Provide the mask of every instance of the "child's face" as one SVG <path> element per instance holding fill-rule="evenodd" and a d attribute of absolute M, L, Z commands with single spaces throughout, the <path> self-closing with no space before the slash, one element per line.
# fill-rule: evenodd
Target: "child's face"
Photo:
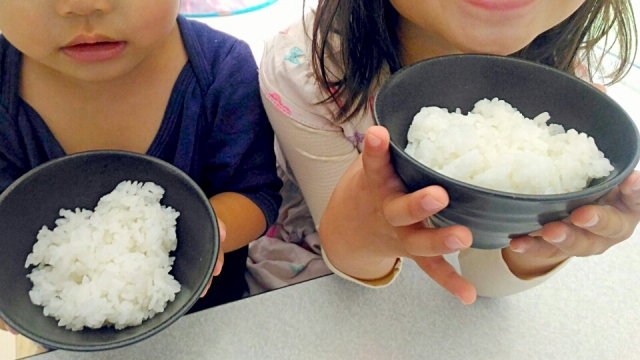
<path fill-rule="evenodd" d="M 401 15 L 401 25 L 415 28 L 408 33 L 422 33 L 421 37 L 435 43 L 441 50 L 466 53 L 487 53 L 501 55 L 506 55 L 516 52 L 530 43 L 535 37 L 558 24 L 575 12 L 586 0 L 419 0 L 390 0 L 392 4 Z"/>
<path fill-rule="evenodd" d="M 0 30 L 7 39 L 26 56 L 38 63 L 72 78 L 87 81 L 100 81 L 113 79 L 125 75 L 134 69 L 164 43 L 176 26 L 176 18 L 179 10 L 180 0 L 0 0 Z"/>

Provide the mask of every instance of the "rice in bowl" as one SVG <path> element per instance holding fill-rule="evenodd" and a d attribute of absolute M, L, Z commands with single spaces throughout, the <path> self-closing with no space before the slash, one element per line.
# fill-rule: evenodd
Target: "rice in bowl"
<path fill-rule="evenodd" d="M 140 325 L 144 321 L 163 311 L 180 290 L 181 286 L 170 273 L 175 259 L 169 254 L 177 248 L 176 226 L 179 212 L 160 203 L 164 193 L 164 188 L 150 182 L 144 183 L 123 181 L 110 193 L 102 197 L 94 210 L 78 209 L 74 211 L 62 209 L 53 229 L 43 227 L 38 234 L 32 253 L 28 255 L 25 266 L 35 266 L 28 277 L 34 285 L 28 296 L 35 305 L 43 306 L 44 315 L 56 318 L 59 325 L 71 330 L 78 331 L 86 327 L 95 329 L 112 325 L 117 329 Z"/>
<path fill-rule="evenodd" d="M 478 101 L 472 111 L 465 116 L 460 110 L 450 113 L 447 109 L 435 107 L 425 107 L 415 116 L 408 132 L 408 144 L 405 150 L 409 155 L 428 167 L 454 179 L 488 189 L 521 194 L 535 194 L 544 195 L 566 193 L 585 189 L 591 180 L 608 176 L 614 168 L 609 161 L 597 147 L 593 138 L 572 129 L 567 131 L 560 125 L 547 123 L 550 118 L 549 113 L 543 113 L 532 119 L 526 118 L 515 108 L 503 100 L 495 98 Z"/>

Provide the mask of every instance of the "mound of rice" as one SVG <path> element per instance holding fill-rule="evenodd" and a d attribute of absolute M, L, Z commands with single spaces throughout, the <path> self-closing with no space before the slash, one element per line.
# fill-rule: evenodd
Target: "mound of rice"
<path fill-rule="evenodd" d="M 614 168 L 597 147 L 593 138 L 572 129 L 567 131 L 560 125 L 547 123 L 551 116 L 545 112 L 532 119 L 528 119 L 507 102 L 496 98 L 492 100 L 484 99 L 476 103 L 474 109 L 466 116 L 458 110 L 450 114 L 447 109 L 435 107 L 425 107 L 415 116 L 408 133 L 408 145 L 404 151 L 428 167 L 452 178 L 489 189 L 522 194 L 555 194 L 572 192 L 585 188 L 591 180 L 607 176 Z"/>
<path fill-rule="evenodd" d="M 29 294 L 33 303 L 44 307 L 43 314 L 56 318 L 59 325 L 75 331 L 112 325 L 117 329 L 139 325 L 145 320 L 163 311 L 169 302 L 173 301 L 182 286 L 169 274 L 175 259 L 168 254 L 177 247 L 176 225 L 179 214 L 176 210 L 160 204 L 165 189 L 155 184 L 125 181 L 121 183 L 110 193 L 102 197 L 94 211 L 79 209 L 73 211 L 62 209 L 52 231 L 45 226 L 39 232 L 32 253 L 28 255 L 25 267 L 36 266 L 28 276 L 34 285 Z"/>

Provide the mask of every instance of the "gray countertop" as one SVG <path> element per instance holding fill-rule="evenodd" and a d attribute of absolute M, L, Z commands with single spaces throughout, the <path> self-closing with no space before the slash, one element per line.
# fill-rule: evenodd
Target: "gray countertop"
<path fill-rule="evenodd" d="M 155 337 L 129 347 L 101 353 L 76 353 L 57 351 L 34 357 L 33 360 L 83 359 L 321 359 L 640 359 L 640 234 L 636 233 L 632 239 L 595 258 L 573 260 L 565 269 L 543 285 L 524 293 L 501 299 L 481 299 L 469 308 L 461 305 L 424 275 L 413 262 L 407 262 L 400 277 L 387 289 L 373 290 L 330 276 L 274 291 L 185 317 Z"/>

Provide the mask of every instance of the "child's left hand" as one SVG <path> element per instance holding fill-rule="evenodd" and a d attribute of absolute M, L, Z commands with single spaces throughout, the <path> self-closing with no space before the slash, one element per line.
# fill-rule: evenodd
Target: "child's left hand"
<path fill-rule="evenodd" d="M 212 283 L 214 277 L 220 274 L 223 266 L 224 260 L 224 252 L 222 248 L 222 244 L 226 238 L 226 226 L 221 219 L 217 218 L 218 225 L 219 229 L 220 245 L 220 249 L 218 254 L 218 258 L 215 266 L 214 271 L 204 291 L 200 296 L 200 298 L 204 297 L 208 291 Z"/>
<path fill-rule="evenodd" d="M 640 172 L 634 171 L 628 178 L 615 188 L 597 205 L 590 205 L 581 207 L 572 212 L 569 218 L 563 222 L 555 222 L 547 224 L 538 232 L 540 236 L 535 238 L 530 236 L 512 240 L 510 247 L 511 251 L 524 255 L 532 260 L 536 259 L 541 263 L 555 260 L 555 265 L 570 257 L 583 257 L 601 254 L 613 246 L 629 238 L 633 233 L 640 220 Z M 530 265 L 528 270 L 534 270 Z"/>

